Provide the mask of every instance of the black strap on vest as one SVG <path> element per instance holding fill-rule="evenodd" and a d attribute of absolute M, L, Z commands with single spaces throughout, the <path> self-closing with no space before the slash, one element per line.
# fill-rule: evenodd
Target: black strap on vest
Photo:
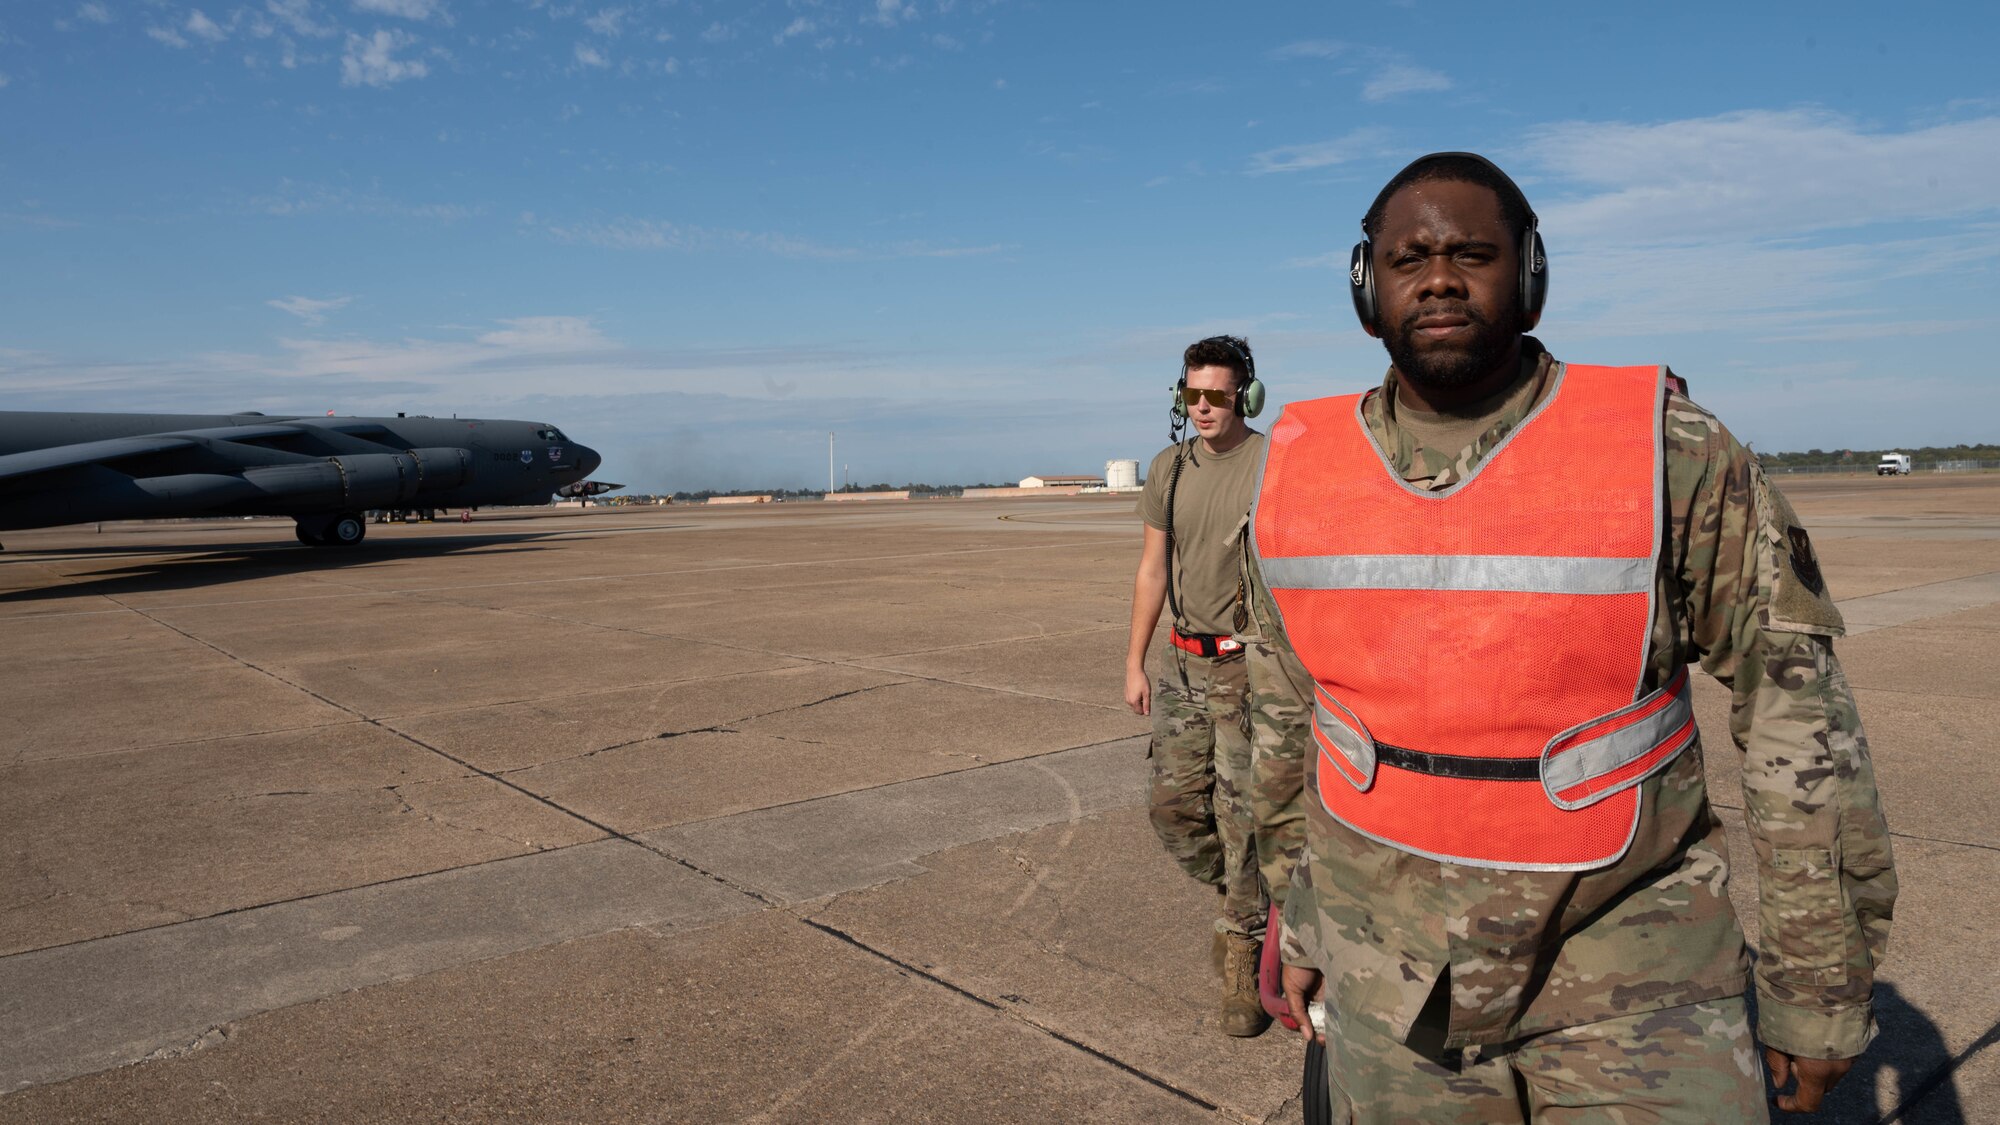
<path fill-rule="evenodd" d="M 1535 781 L 1540 779 L 1540 760 L 1536 758 L 1492 758 L 1428 753 L 1376 742 L 1375 747 L 1378 762 L 1411 772 L 1440 777 L 1474 780 L 1499 781 Z"/>

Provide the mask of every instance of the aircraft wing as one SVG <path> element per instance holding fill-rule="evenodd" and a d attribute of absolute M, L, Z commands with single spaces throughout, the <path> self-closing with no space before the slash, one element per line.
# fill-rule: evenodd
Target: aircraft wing
<path fill-rule="evenodd" d="M 108 462 L 203 444 L 210 441 L 248 441 L 300 433 L 303 428 L 296 425 L 268 423 L 250 425 L 212 428 L 108 439 L 57 446 L 0 456 L 0 481 L 58 470 Z"/>

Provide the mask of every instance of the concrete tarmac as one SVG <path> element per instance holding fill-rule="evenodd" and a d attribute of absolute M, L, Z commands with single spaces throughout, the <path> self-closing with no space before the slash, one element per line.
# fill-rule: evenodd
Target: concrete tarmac
<path fill-rule="evenodd" d="M 566 510 L 417 526 L 375 526 L 359 550 L 299 548 L 286 521 L 118 524 L 7 533 L 0 561 L 0 1111 L 0 1121 L 393 1121 L 1282 1121 L 1296 1118 L 1301 1046 L 1278 1028 L 1251 1042 L 1221 1036 L 1206 951 L 1214 896 L 1180 875 L 1153 839 L 1142 808 L 1146 722 L 1122 708 L 1122 656 L 1139 532 L 1130 497 Z M 1893 947 L 1877 995 L 1883 1035 L 1819 1120 L 1932 1122 L 2000 1120 L 2000 977 L 1990 919 L 2000 908 L 2000 763 L 1988 750 L 2000 717 L 2000 477 L 1782 479 L 1810 528 L 1852 635 L 1839 644 L 1872 742 L 1904 882 Z M 1715 800 L 1748 856 L 1723 687 L 1697 677 Z M 1754 879 L 1736 880 L 1739 912 L 1755 927 Z"/>

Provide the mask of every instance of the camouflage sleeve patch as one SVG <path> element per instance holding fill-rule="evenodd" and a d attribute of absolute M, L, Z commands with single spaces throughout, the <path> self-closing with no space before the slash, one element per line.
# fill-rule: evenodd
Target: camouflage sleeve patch
<path fill-rule="evenodd" d="M 1836 637 L 1844 635 L 1844 623 L 1828 589 L 1808 533 L 1784 495 L 1760 471 L 1755 474 L 1760 525 L 1759 552 L 1760 585 L 1771 591 L 1762 626 L 1773 631 Z"/>

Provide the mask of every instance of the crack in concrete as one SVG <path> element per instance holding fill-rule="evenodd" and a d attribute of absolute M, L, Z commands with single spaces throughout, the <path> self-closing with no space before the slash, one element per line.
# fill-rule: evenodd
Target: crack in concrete
<path fill-rule="evenodd" d="M 503 832 L 477 825 L 457 822 L 437 813 L 418 809 L 401 791 L 402 785 L 383 787 L 383 790 L 393 795 L 401 806 L 397 813 L 421 816 L 425 822 L 439 825 L 447 829 L 481 834 L 507 841 L 521 848 L 526 848 L 538 853 L 553 850 L 562 845 L 539 844 L 529 839 L 511 836 Z M 415 786 L 438 784 L 435 782 L 414 782 L 409 784 Z"/>
<path fill-rule="evenodd" d="M 143 1063 L 179 1059 L 225 1043 L 234 1033 L 237 1024 L 233 1021 L 211 1027 L 191 1040 L 161 1047 L 135 1061 Z"/>
<path fill-rule="evenodd" d="M 1221 1107 L 1159 1076 L 1031 1018 L 1020 1009 L 991 1000 L 938 974 L 877 948 L 838 928 L 809 917 L 794 915 L 805 925 L 881 960 L 906 973 L 930 982 L 978 1005 L 1032 1029 L 1180 1099 L 1211 1112 L 1221 1112 Z"/>
<path fill-rule="evenodd" d="M 593 757 L 621 749 L 700 733 L 740 734 L 747 733 L 735 728 L 739 725 L 776 715 L 812 708 L 826 703 L 912 682 L 907 679 L 840 692 L 817 699 L 725 721 L 719 724 L 681 730 L 664 731 L 574 755 L 495 772 L 495 776 L 506 776 Z M 827 743 L 775 735 L 763 735 L 778 740 L 823 745 Z"/>
<path fill-rule="evenodd" d="M 1976 1040 L 1923 1081 L 1915 1091 L 1892 1111 L 1880 1118 L 1878 1125 L 1891 1125 L 1898 1122 L 1949 1081 L 1957 1070 L 1978 1053 L 2000 1041 L 2000 1022 L 1996 1022 Z"/>

